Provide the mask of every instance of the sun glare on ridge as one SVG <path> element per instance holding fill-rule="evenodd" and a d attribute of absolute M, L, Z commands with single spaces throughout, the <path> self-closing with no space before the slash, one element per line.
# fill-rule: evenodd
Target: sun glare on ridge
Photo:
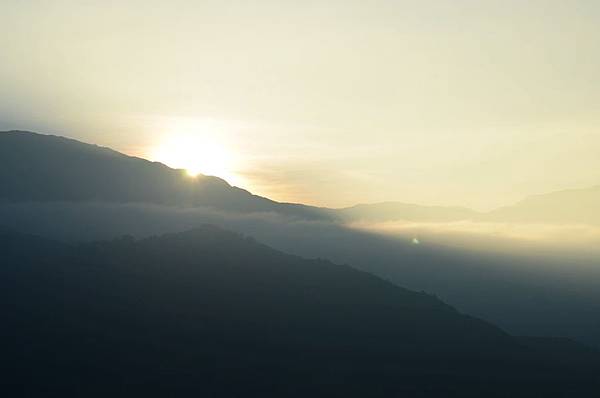
<path fill-rule="evenodd" d="M 176 126 L 169 128 L 168 132 L 154 150 L 152 155 L 153 159 L 166 164 L 171 167 L 184 169 L 189 177 L 196 177 L 200 174 L 221 177 L 231 184 L 239 185 L 239 178 L 234 172 L 236 160 L 231 150 L 219 140 L 218 132 L 211 131 L 209 127 L 199 124 L 192 126 Z"/>

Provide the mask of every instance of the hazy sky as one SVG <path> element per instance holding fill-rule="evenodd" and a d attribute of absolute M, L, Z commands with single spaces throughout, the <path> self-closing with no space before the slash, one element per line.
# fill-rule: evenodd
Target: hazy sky
<path fill-rule="evenodd" d="M 388 200 L 434 204 L 464 205 L 484 209 L 512 202 L 530 194 L 600 184 L 600 1 L 468 0 L 189 1 L 119 1 L 1 0 L 2 32 L 0 39 L 0 129 L 16 128 L 63 135 L 202 172 L 218 174 L 253 191 L 276 199 L 331 206 Z"/>

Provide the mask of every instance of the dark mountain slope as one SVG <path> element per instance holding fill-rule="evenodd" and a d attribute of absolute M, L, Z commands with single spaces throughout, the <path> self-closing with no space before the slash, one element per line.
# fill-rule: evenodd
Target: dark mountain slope
<path fill-rule="evenodd" d="M 54 202 L 59 201 L 82 202 L 139 203 L 184 206 L 208 206 L 227 211 L 238 212 L 274 212 L 306 218 L 322 217 L 325 213 L 316 208 L 294 204 L 279 203 L 250 193 L 242 189 L 231 186 L 220 178 L 208 176 L 189 177 L 183 170 L 172 169 L 162 164 L 124 155 L 115 151 L 65 138 L 20 131 L 0 132 L 0 202 Z"/>
<path fill-rule="evenodd" d="M 402 289 L 371 275 L 322 260 L 307 260 L 278 252 L 239 235 L 208 226 L 194 231 L 135 241 L 131 238 L 80 245 L 59 244 L 34 237 L 5 233 L 0 236 L 0 289 L 3 293 L 2 366 L 3 387 L 11 390 L 6 396 L 362 396 L 566 396 L 567 392 L 583 396 L 597 386 L 591 377 L 598 363 L 598 355 L 561 354 L 562 343 L 537 342 L 531 348 L 527 341 L 515 339 L 490 324 L 459 313 L 432 296 Z"/>

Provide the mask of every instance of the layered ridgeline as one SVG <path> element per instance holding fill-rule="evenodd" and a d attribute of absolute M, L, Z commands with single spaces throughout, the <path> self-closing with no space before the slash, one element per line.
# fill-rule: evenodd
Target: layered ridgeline
<path fill-rule="evenodd" d="M 462 314 L 432 296 L 403 289 L 369 274 L 323 260 L 308 260 L 279 252 L 240 235 L 209 226 L 190 231 L 139 240 L 128 238 L 85 244 L 66 244 L 10 232 L 0 233 L 0 289 L 3 293 L 3 324 L 1 330 L 3 388 L 8 396 L 279 396 L 284 397 L 329 396 L 445 396 L 588 396 L 600 386 L 594 379 L 600 360 L 599 354 L 563 339 L 515 338 L 488 323 Z"/>
<path fill-rule="evenodd" d="M 280 250 L 306 257 L 322 257 L 341 263 L 346 263 L 411 289 L 433 293 L 460 310 L 493 322 L 511 333 L 523 335 L 563 336 L 600 347 L 600 260 L 597 256 L 577 258 L 570 253 L 535 249 L 519 252 L 511 248 L 502 253 L 487 254 L 467 248 L 450 249 L 418 234 L 421 244 L 415 245 L 408 239 L 396 239 L 345 227 L 344 221 L 382 221 L 386 218 L 428 222 L 449 221 L 468 216 L 469 210 L 452 208 L 431 208 L 393 203 L 360 206 L 356 209 L 331 210 L 280 203 L 256 196 L 212 177 L 189 178 L 180 170 L 173 170 L 163 165 L 125 156 L 110 150 L 61 138 L 21 132 L 0 133 L 0 225 L 20 231 L 68 241 L 107 239 L 127 234 L 139 237 L 181 231 L 209 223 L 251 235 Z M 576 230 L 568 236 L 579 236 Z"/>

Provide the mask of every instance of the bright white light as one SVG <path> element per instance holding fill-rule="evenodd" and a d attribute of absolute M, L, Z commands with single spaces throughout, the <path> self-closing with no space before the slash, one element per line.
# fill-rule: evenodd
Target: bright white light
<path fill-rule="evenodd" d="M 174 168 L 185 169 L 188 175 L 195 177 L 200 174 L 220 177 L 232 184 L 236 183 L 237 177 L 234 173 L 235 163 L 234 155 L 220 139 L 219 131 L 206 122 L 185 120 L 176 120 L 167 129 L 166 133 L 151 155 L 152 158 Z"/>

